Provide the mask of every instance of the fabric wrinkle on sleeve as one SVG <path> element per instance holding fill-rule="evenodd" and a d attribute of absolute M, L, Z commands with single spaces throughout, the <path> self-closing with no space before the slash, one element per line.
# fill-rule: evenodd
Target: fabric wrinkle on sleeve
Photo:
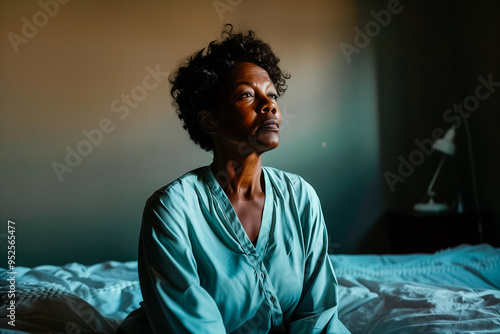
<path fill-rule="evenodd" d="M 304 230 L 306 253 L 306 264 L 304 270 L 304 284 L 302 296 L 291 318 L 290 332 L 295 334 L 304 333 L 350 333 L 338 318 L 338 284 L 328 254 L 328 237 L 320 202 L 314 190 L 310 185 L 301 179 L 297 188 L 299 201 L 303 207 L 302 223 Z"/>
<path fill-rule="evenodd" d="M 195 261 L 189 240 L 185 215 L 181 209 L 183 205 L 175 201 L 182 201 L 183 195 L 171 191 L 162 194 L 156 193 L 148 201 L 145 208 L 143 218 L 143 225 L 141 229 L 139 251 L 139 275 L 145 307 L 151 326 L 155 332 L 194 333 L 224 333 L 225 329 L 222 318 L 214 300 L 200 284 Z"/>

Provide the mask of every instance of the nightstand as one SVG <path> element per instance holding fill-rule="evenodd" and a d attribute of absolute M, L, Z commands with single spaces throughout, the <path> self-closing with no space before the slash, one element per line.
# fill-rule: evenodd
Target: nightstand
<path fill-rule="evenodd" d="M 391 252 L 396 254 L 419 253 L 432 253 L 439 250 L 459 245 L 464 243 L 469 244 L 479 244 L 480 240 L 477 223 L 477 215 L 473 213 L 462 213 L 448 212 L 428 213 L 418 212 L 409 210 L 407 211 L 390 211 L 386 212 L 389 225 L 390 233 Z"/>

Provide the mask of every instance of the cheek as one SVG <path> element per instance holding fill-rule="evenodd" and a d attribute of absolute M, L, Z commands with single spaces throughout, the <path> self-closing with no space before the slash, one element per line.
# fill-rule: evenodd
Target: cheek
<path fill-rule="evenodd" d="M 234 109 L 229 106 L 225 105 L 227 106 L 222 106 L 219 110 L 216 116 L 216 120 L 219 128 L 221 130 L 227 130 L 242 122 L 241 117 Z"/>
<path fill-rule="evenodd" d="M 252 127 L 253 123 L 253 119 L 249 117 L 246 115 L 236 113 L 231 115 L 230 115 L 225 122 L 226 128 L 226 129 L 230 130 L 239 131 Z"/>
<path fill-rule="evenodd" d="M 256 119 L 256 115 L 254 111 L 250 108 L 234 108 L 231 112 L 230 117 L 231 121 L 230 122 L 232 126 L 236 127 L 241 129 L 250 128 L 253 126 Z"/>
<path fill-rule="evenodd" d="M 234 138 L 245 138 L 251 135 L 252 131 L 254 127 L 254 119 L 238 113 L 227 114 L 223 119 L 220 119 L 218 128 L 221 133 L 224 133 Z"/>

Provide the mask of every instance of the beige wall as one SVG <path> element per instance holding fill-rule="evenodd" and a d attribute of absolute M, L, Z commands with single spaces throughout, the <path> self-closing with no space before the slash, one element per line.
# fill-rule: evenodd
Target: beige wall
<path fill-rule="evenodd" d="M 269 42 L 281 58 L 283 67 L 292 74 L 288 91 L 280 101 L 285 124 L 279 149 L 265 157 L 266 164 L 300 174 L 316 188 L 322 200 L 332 242 L 331 251 L 353 252 L 362 234 L 380 212 L 378 189 L 381 175 L 378 169 L 378 144 L 374 64 L 371 48 L 367 48 L 349 64 L 340 51 L 339 42 L 351 39 L 358 14 L 355 1 L 220 0 L 176 1 L 70 1 L 55 8 L 56 0 L 28 1 L 7 0 L 0 5 L 0 62 L 1 154 L 0 179 L 1 221 L 11 219 L 17 223 L 18 261 L 26 265 L 75 261 L 89 263 L 111 259 L 124 260 L 135 259 L 142 208 L 147 197 L 156 189 L 193 168 L 210 163 L 211 156 L 194 146 L 182 128 L 170 104 L 169 85 L 164 77 L 144 83 L 149 68 L 169 72 L 187 56 L 217 37 L 225 22 L 230 22 L 239 27 L 254 29 L 261 38 Z M 92 151 L 80 161 L 72 159 L 73 168 L 65 162 L 68 148 Z M 140 100 L 126 112 L 121 97 L 132 93 Z M 83 130 L 93 132 L 97 145 L 85 147 Z M 55 174 L 53 162 L 67 165 L 72 171 Z M 226 3 L 228 9 L 219 16 L 213 4 Z M 23 18 L 39 25 L 37 33 L 28 29 Z M 51 4 L 47 9 L 52 15 L 43 15 L 41 4 Z M 95 129 L 106 130 L 101 139 Z M 152 90 L 143 90 L 145 84 Z"/>

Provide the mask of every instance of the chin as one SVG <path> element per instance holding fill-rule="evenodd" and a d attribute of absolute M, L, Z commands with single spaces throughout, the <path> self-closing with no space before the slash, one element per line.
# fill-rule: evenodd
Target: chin
<path fill-rule="evenodd" d="M 273 133 L 269 134 L 267 134 L 258 138 L 256 147 L 257 151 L 264 152 L 277 148 L 279 144 L 279 134 Z"/>
<path fill-rule="evenodd" d="M 267 146 L 262 150 L 261 151 L 262 153 L 270 151 L 276 149 L 278 146 L 277 142 L 275 145 L 271 145 Z"/>

